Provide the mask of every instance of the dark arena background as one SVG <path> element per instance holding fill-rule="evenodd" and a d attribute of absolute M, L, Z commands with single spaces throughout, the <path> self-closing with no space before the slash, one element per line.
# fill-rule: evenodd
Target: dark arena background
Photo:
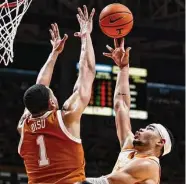
<path fill-rule="evenodd" d="M 74 37 L 73 33 L 79 30 L 79 25 L 76 17 L 77 7 L 87 4 L 89 11 L 94 7 L 96 11 L 92 36 L 96 57 L 96 77 L 89 106 L 85 111 L 81 121 L 82 121 L 81 131 L 86 161 L 86 172 L 87 176 L 99 176 L 107 174 L 111 171 L 119 153 L 119 145 L 116 133 L 113 108 L 113 96 L 118 68 L 114 66 L 114 62 L 102 56 L 102 52 L 106 51 L 106 44 L 113 45 L 113 40 L 102 33 L 99 27 L 98 20 L 100 12 L 105 6 L 111 3 L 118 2 L 126 5 L 133 12 L 134 18 L 134 26 L 131 32 L 126 38 L 126 46 L 131 46 L 130 73 L 130 85 L 132 101 L 131 108 L 131 120 L 133 131 L 152 122 L 160 122 L 171 130 L 175 139 L 175 145 L 173 151 L 167 156 L 161 160 L 162 170 L 161 184 L 185 184 L 185 80 L 184 76 L 185 70 L 184 48 L 185 38 L 185 2 L 182 0 L 123 0 L 119 1 L 109 0 L 33 0 L 18 29 L 14 44 L 14 62 L 5 67 L 2 62 L 0 65 L 0 184 L 20 184 L 27 183 L 27 178 L 24 169 L 23 161 L 19 156 L 17 152 L 17 148 L 19 140 L 19 136 L 16 129 L 18 121 L 23 112 L 24 108 L 22 99 L 25 91 L 28 87 L 35 83 L 38 72 L 46 60 L 51 50 L 49 28 L 51 23 L 57 22 L 60 28 L 61 36 L 66 32 L 69 36 L 64 51 L 60 56 L 56 64 L 51 86 L 60 103 L 60 107 L 71 94 L 78 74 L 78 65 L 80 50 L 80 40 Z"/>

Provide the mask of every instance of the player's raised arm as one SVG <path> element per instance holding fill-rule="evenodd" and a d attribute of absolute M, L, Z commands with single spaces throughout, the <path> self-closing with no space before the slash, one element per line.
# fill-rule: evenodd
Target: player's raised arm
<path fill-rule="evenodd" d="M 119 73 L 118 71 L 117 79 L 114 96 L 114 108 L 116 115 L 115 121 L 116 121 L 117 134 L 119 139 L 120 145 L 122 148 L 123 146 L 126 148 L 131 148 L 133 139 L 133 135 L 131 131 L 131 127 L 129 114 L 130 106 L 130 98 L 129 77 L 129 52 L 131 48 L 124 49 L 124 37 L 121 41 L 120 46 L 117 39 L 114 39 L 114 41 L 115 49 L 114 49 L 107 45 L 107 49 L 111 52 L 109 53 L 102 53 L 107 57 L 112 58 L 116 64 L 119 68 Z"/>
<path fill-rule="evenodd" d="M 42 84 L 46 86 L 49 86 L 51 81 L 52 76 L 55 64 L 59 54 L 63 51 L 65 43 L 68 37 L 68 36 L 66 33 L 63 38 L 64 39 L 61 39 L 59 31 L 58 26 L 55 22 L 54 24 L 51 24 L 51 27 L 53 27 L 49 30 L 51 35 L 51 39 L 50 41 L 52 45 L 52 51 L 49 56 L 48 59 L 44 65 L 41 69 L 37 78 L 36 84 Z"/>
<path fill-rule="evenodd" d="M 88 14 L 87 7 L 83 5 L 83 12 L 79 7 L 78 10 L 77 18 L 80 25 L 80 32 L 75 33 L 74 35 L 81 38 L 81 51 L 79 63 L 79 75 L 75 85 L 74 88 L 72 96 L 65 102 L 63 106 L 63 110 L 65 111 L 65 122 L 70 123 L 75 122 L 79 122 L 80 119 L 83 112 L 85 108 L 88 104 L 90 100 L 93 81 L 95 77 L 95 58 L 94 51 L 91 38 L 91 34 L 93 25 L 93 18 L 95 10 L 93 9 L 89 16 Z"/>
<path fill-rule="evenodd" d="M 58 26 L 55 22 L 54 24 L 51 24 L 51 29 L 49 30 L 51 35 L 51 39 L 50 41 L 52 45 L 52 50 L 47 60 L 44 65 L 41 69 L 38 75 L 36 82 L 36 84 L 42 84 L 48 87 L 49 87 L 51 80 L 54 68 L 58 55 L 63 51 L 65 43 L 68 37 L 66 34 L 64 35 L 63 39 L 61 39 L 59 31 Z M 22 116 L 19 121 L 17 128 L 17 129 L 20 134 L 21 130 L 21 129 L 24 119 L 30 114 L 28 110 L 25 108 L 24 112 Z"/>

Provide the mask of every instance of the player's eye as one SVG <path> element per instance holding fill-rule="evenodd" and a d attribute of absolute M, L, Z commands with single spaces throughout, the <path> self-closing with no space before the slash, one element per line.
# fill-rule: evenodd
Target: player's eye
<path fill-rule="evenodd" d="M 152 127 L 148 127 L 145 129 L 150 130 L 154 130 L 154 128 Z"/>

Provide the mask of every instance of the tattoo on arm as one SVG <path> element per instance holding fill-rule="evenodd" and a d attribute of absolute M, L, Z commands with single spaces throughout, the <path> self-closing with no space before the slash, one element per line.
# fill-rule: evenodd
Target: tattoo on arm
<path fill-rule="evenodd" d="M 118 92 L 119 97 L 121 95 L 122 96 L 126 96 L 128 94 Z"/>

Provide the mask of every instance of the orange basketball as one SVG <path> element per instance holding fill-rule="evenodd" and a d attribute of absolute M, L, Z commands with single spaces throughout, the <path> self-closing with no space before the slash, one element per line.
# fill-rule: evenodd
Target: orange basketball
<path fill-rule="evenodd" d="M 121 4 L 117 3 L 113 3 L 105 7 L 101 12 L 99 18 L 99 23 L 100 27 L 103 32 L 103 33 L 112 38 L 119 38 L 127 35 L 131 30 L 133 26 L 133 16 L 130 10 L 125 6 Z"/>

